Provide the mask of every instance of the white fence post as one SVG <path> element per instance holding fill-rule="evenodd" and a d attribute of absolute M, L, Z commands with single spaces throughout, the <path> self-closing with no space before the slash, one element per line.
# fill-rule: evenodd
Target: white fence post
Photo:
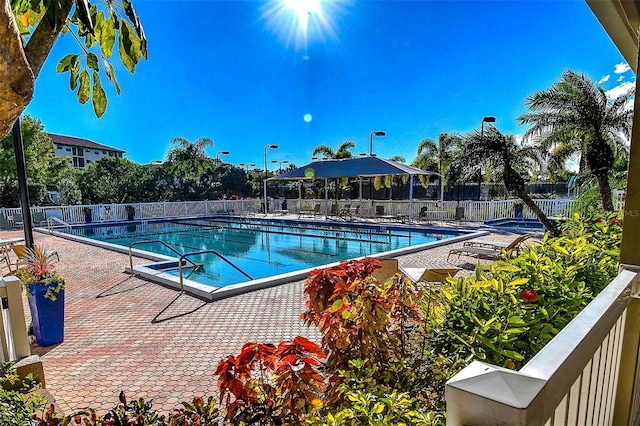
<path fill-rule="evenodd" d="M 598 425 L 625 424 L 613 422 L 614 412 L 620 409 L 616 404 L 618 376 L 635 374 L 633 365 L 628 372 L 620 370 L 623 339 L 632 287 L 637 286 L 637 277 L 635 273 L 623 270 L 608 286 L 519 371 L 508 370 L 475 361 L 448 381 L 445 392 L 447 404 L 447 425 L 549 425 L 553 424 L 572 425 L 577 424 Z M 637 343 L 633 349 L 637 360 L 638 348 Z"/>

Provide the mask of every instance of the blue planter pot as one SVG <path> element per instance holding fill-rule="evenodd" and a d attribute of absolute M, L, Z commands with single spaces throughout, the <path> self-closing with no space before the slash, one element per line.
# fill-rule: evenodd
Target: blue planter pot
<path fill-rule="evenodd" d="M 64 334 L 64 290 L 59 292 L 55 301 L 45 298 L 44 296 L 50 286 L 55 286 L 56 284 L 47 285 L 39 284 L 29 284 L 29 291 L 30 295 L 28 299 L 36 341 L 41 346 L 48 346 L 63 342 Z"/>

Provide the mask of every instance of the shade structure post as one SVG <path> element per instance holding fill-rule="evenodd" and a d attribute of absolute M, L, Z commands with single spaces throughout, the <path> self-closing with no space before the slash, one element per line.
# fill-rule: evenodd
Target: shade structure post
<path fill-rule="evenodd" d="M 324 179 L 325 195 L 325 204 L 324 208 L 325 212 L 325 220 L 327 220 L 328 216 L 328 179 L 326 178 Z"/>
<path fill-rule="evenodd" d="M 361 176 L 359 176 L 359 200 L 362 201 L 362 195 L 363 181 Z"/>
<path fill-rule="evenodd" d="M 439 175 L 440 181 L 440 208 L 443 209 L 444 209 L 444 203 L 443 205 L 444 197 L 444 190 L 443 175 L 441 174 Z"/>
<path fill-rule="evenodd" d="M 12 129 L 12 133 L 16 162 L 16 166 L 18 182 L 20 201 L 22 211 L 25 240 L 25 245 L 30 248 L 34 248 L 32 225 L 32 221 L 30 209 L 30 204 L 28 192 L 28 185 L 26 171 L 26 167 L 23 142 L 20 121 L 20 117 L 15 122 Z"/>
<path fill-rule="evenodd" d="M 412 174 L 410 175 L 409 186 L 409 193 L 408 214 L 408 224 L 412 224 L 412 208 L 413 188 L 413 181 L 414 175 Z"/>

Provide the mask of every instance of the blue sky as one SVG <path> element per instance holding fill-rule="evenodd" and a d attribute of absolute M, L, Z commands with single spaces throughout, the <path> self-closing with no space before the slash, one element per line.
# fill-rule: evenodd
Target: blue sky
<path fill-rule="evenodd" d="M 308 15 L 307 41 L 296 32 L 299 17 L 282 0 L 187 1 L 133 0 L 149 40 L 149 61 L 142 61 L 133 75 L 120 65 L 115 68 L 123 93 L 118 97 L 113 88 L 106 88 L 110 103 L 102 119 L 95 118 L 91 104 L 79 105 L 68 85 L 68 74 L 56 74 L 55 67 L 60 58 L 79 49 L 70 36 L 58 40 L 37 81 L 35 97 L 25 112 L 41 119 L 48 132 L 86 138 L 128 151 L 125 157 L 142 164 L 165 159 L 172 137 L 179 136 L 192 141 L 205 136 L 216 142 L 209 154 L 214 157 L 219 150 L 232 152 L 221 159 L 232 164 L 253 163 L 262 168 L 265 144 L 278 144 L 278 150 L 269 150 L 269 160 L 286 160 L 301 166 L 309 162 L 313 148 L 321 143 L 334 147 L 347 140 L 355 142 L 354 154 L 368 152 L 370 131 L 385 130 L 388 136 L 374 139 L 374 153 L 385 158 L 401 154 L 409 163 L 415 158 L 417 144 L 426 136 L 435 140 L 440 132 L 468 132 L 479 128 L 482 116 L 497 116 L 496 126 L 503 132 L 519 134 L 525 131 L 514 122 L 525 110 L 526 96 L 551 86 L 566 68 L 585 73 L 609 90 L 636 79 L 584 1 L 322 1 L 319 10 L 312 10 Z M 305 114 L 311 114 L 311 122 L 304 121 Z"/>

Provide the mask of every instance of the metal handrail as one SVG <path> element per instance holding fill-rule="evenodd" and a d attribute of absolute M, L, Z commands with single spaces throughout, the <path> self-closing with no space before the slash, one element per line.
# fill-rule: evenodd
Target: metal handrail
<path fill-rule="evenodd" d="M 132 243 L 129 247 L 129 255 L 130 267 L 131 275 L 134 275 L 132 255 L 132 250 L 133 246 L 142 244 L 151 243 L 160 243 L 171 251 L 179 256 L 181 256 L 179 262 L 179 267 L 181 271 L 182 262 L 184 255 L 171 246 L 165 242 L 161 240 L 145 240 L 143 241 L 139 241 Z M 188 259 L 184 259 L 188 262 L 191 263 L 193 267 L 197 268 L 198 266 L 196 263 Z"/>
<path fill-rule="evenodd" d="M 70 231 L 72 229 L 72 225 L 59 218 L 55 217 L 49 217 L 51 218 L 47 218 L 47 225 L 49 233 L 51 233 L 53 223 L 56 222 L 66 227 L 66 229 Z"/>
<path fill-rule="evenodd" d="M 231 266 L 239 272 L 251 280 L 254 279 L 248 274 L 241 269 L 230 261 L 224 256 L 218 252 L 214 250 L 205 250 L 203 251 L 193 252 L 187 253 L 181 256 L 178 266 L 179 270 L 180 288 L 181 292 L 184 292 L 183 276 L 182 271 L 182 261 L 183 259 L 188 261 L 188 256 L 196 255 L 205 254 L 211 253 L 216 255 L 225 262 Z"/>

